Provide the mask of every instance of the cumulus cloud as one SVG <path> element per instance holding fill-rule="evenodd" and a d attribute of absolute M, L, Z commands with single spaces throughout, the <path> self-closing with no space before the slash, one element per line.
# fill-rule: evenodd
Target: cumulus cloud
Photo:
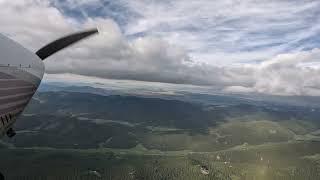
<path fill-rule="evenodd" d="M 0 21 L 1 25 L 0 28 L 0 32 L 12 38 L 25 46 L 29 49 L 33 51 L 40 47 L 46 43 L 50 40 L 66 32 L 70 32 L 73 29 L 71 25 L 73 20 L 69 19 L 61 14 L 59 10 L 53 7 L 51 7 L 49 1 L 35 0 L 22 0 L 20 1 L 0 0 Z"/>
<path fill-rule="evenodd" d="M 46 60 L 46 67 L 47 73 L 69 73 L 102 78 L 117 79 L 127 79 L 145 81 L 192 84 L 197 85 L 207 85 L 216 87 L 226 92 L 247 93 L 253 92 L 283 95 L 320 95 L 320 71 L 318 67 L 320 55 L 320 50 L 314 47 L 309 50 L 281 53 L 257 63 L 241 63 L 230 65 L 218 66 L 211 63 L 201 61 L 201 56 L 207 55 L 200 52 L 192 53 L 186 43 L 191 39 L 203 38 L 202 34 L 198 37 L 187 33 L 184 39 L 180 37 L 179 44 L 163 36 L 156 35 L 158 31 L 141 36 L 129 38 L 128 34 L 144 31 L 148 31 L 162 23 L 166 23 L 168 19 L 155 19 L 155 25 L 149 25 L 148 14 L 144 14 L 143 18 L 139 20 L 136 29 L 132 28 L 134 24 L 129 22 L 127 32 L 115 20 L 105 17 L 88 17 L 80 20 L 69 17 L 53 5 L 58 2 L 46 0 L 24 0 L 14 1 L 0 0 L 0 24 L 1 22 L 0 32 L 12 38 L 31 50 L 34 51 L 46 43 L 64 34 L 80 29 L 99 26 L 101 32 L 99 36 L 94 37 L 80 43 Z M 92 3 L 96 4 L 102 1 L 79 1 L 78 6 L 86 5 Z M 304 6 L 296 10 L 300 12 L 309 8 Z M 232 57 L 220 55 L 221 61 Z M 261 9 L 257 8 L 254 12 L 259 14 Z M 133 7 L 138 5 L 129 3 L 128 6 Z M 180 17 L 176 14 L 171 20 L 175 22 L 174 17 Z M 199 43 L 200 48 L 205 45 L 203 43 Z M 221 48 L 226 50 L 223 54 L 231 49 Z M 145 26 L 140 25 L 145 20 Z M 178 6 L 174 2 L 172 6 Z M 69 0 L 64 3 L 73 2 Z M 194 55 L 200 53 L 199 57 Z M 196 17 L 192 18 L 196 22 Z M 216 56 L 208 56 L 212 58 Z"/>
<path fill-rule="evenodd" d="M 319 85 L 320 80 L 319 76 L 320 70 L 316 64 L 320 64 L 320 49 L 313 49 L 313 50 L 296 53 L 278 55 L 278 56 L 262 63 L 257 67 L 256 80 L 254 87 L 258 92 L 275 94 L 286 95 L 284 94 L 299 95 L 319 95 L 320 83 Z M 312 66 L 303 66 L 311 62 L 316 63 Z"/>

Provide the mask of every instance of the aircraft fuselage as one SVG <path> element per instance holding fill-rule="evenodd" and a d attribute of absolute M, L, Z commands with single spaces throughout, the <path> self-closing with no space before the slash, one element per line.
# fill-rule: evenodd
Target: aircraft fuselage
<path fill-rule="evenodd" d="M 36 91 L 40 83 L 43 76 L 45 70 L 44 65 L 42 61 L 37 55 L 32 53 L 20 45 L 6 37 L 0 34 L 0 138 L 7 133 L 9 137 L 11 132 L 10 130 L 18 117 L 24 109 Z"/>
<path fill-rule="evenodd" d="M 56 40 L 46 45 L 34 53 L 26 49 L 22 46 L 6 37 L 0 34 L 0 138 L 6 134 L 10 137 L 14 137 L 15 132 L 12 127 L 16 120 L 16 119 L 22 112 L 29 102 L 36 91 L 43 77 L 45 69 L 43 61 L 48 57 L 65 48 L 83 39 L 98 33 L 98 29 L 94 28 L 89 30 L 72 34 Z"/>

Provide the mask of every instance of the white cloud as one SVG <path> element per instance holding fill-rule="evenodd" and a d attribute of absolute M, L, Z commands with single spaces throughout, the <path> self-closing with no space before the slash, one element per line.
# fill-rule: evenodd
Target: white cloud
<path fill-rule="evenodd" d="M 257 60 L 266 60 L 271 58 L 278 54 L 283 53 L 298 51 L 305 48 L 313 48 L 320 44 L 319 42 L 308 42 L 320 33 L 319 18 L 319 14 L 320 2 L 311 0 L 291 1 L 293 0 L 262 0 L 258 1 L 254 0 L 196 0 L 154 1 L 143 0 L 141 1 L 128 1 L 128 5 L 142 16 L 135 21 L 132 21 L 126 28 L 126 34 L 144 33 L 159 36 L 184 47 L 194 56 L 201 58 L 201 60 L 214 65 L 225 65 L 230 63 Z"/>
<path fill-rule="evenodd" d="M 40 0 L 12 0 L 1 0 L 0 3 L 0 32 L 4 33 L 15 40 L 26 46 L 28 49 L 35 50 L 49 41 L 65 32 L 69 32 L 73 29 L 70 25 L 72 20 L 65 17 L 55 8 L 49 6 L 49 2 Z"/>
<path fill-rule="evenodd" d="M 213 86 L 227 92 L 249 93 L 254 92 L 283 95 L 320 95 L 320 68 L 316 68 L 320 60 L 320 50 L 315 48 L 308 51 L 296 51 L 288 53 L 279 53 L 288 45 L 252 51 L 240 51 L 241 47 L 257 46 L 264 43 L 269 44 L 275 41 L 268 36 L 255 37 L 260 41 L 243 40 L 247 34 L 268 28 L 281 26 L 288 27 L 297 21 L 275 21 L 276 25 L 267 24 L 263 28 L 253 22 L 237 22 L 233 25 L 230 21 L 237 17 L 245 17 L 249 14 L 262 17 L 266 14 L 280 13 L 283 18 L 293 18 L 285 11 L 289 9 L 299 14 L 312 7 L 308 3 L 297 8 L 287 1 L 282 2 L 289 7 L 275 7 L 280 4 L 273 2 L 265 4 L 269 8 L 264 9 L 259 5 L 246 11 L 242 8 L 252 5 L 251 1 L 242 3 L 226 11 L 231 14 L 226 18 L 224 8 L 234 1 L 216 3 L 216 14 L 211 13 L 213 5 L 208 4 L 204 6 L 206 1 L 190 1 L 189 5 L 178 1 L 169 3 L 172 9 L 168 9 L 166 15 L 162 14 L 166 6 L 157 4 L 147 7 L 137 3 L 129 4 L 130 7 L 140 9 L 144 17 L 135 23 L 129 24 L 127 32 L 123 33 L 117 23 L 113 20 L 101 17 L 89 17 L 81 21 L 67 17 L 47 0 L 24 0 L 18 1 L 0 0 L 0 32 L 4 33 L 33 51 L 39 48 L 46 43 L 62 35 L 78 29 L 89 28 L 97 25 L 101 26 L 103 33 L 95 37 L 82 42 L 46 60 L 47 73 L 69 73 L 102 78 L 139 80 L 146 81 L 208 85 Z M 211 36 L 209 31 L 198 34 L 176 30 L 176 35 L 172 35 L 173 31 L 168 33 L 167 39 L 163 34 L 165 33 L 157 30 L 162 23 L 177 23 L 183 30 L 184 25 L 194 22 L 195 26 L 199 26 L 197 19 L 201 16 L 202 18 L 209 17 L 205 22 L 210 21 L 210 17 L 222 17 L 221 21 L 215 21 L 217 29 Z M 239 60 L 256 60 L 257 57 L 265 59 L 261 62 L 254 64 L 241 63 L 236 65 L 222 65 L 227 63 L 221 63 L 219 67 L 214 63 L 199 59 L 199 57 L 211 58 L 215 61 L 229 62 L 228 58 Z M 128 40 L 126 34 L 143 31 L 150 31 L 150 29 L 156 29 L 149 35 Z M 207 46 L 208 41 L 200 41 L 208 36 L 219 42 L 213 42 Z M 250 29 L 237 32 L 234 25 Z M 213 55 L 209 52 L 201 52 L 206 47 L 213 48 Z M 317 33 L 316 26 L 306 32 L 310 34 Z M 187 10 L 197 9 L 197 7 L 202 9 L 186 15 Z M 289 34 L 283 41 L 289 41 L 293 39 Z M 229 31 L 229 33 L 217 33 L 221 31 Z M 199 46 L 200 51 L 195 51 L 196 46 Z M 92 3 L 87 0 L 80 3 Z M 182 7 L 173 11 L 174 7 Z M 152 15 L 152 8 L 156 10 Z M 218 24 L 224 24 L 221 28 Z M 206 24 L 203 28 L 209 28 Z M 302 35 L 297 37 L 304 39 Z"/>
<path fill-rule="evenodd" d="M 248 86 L 244 86 L 240 84 L 236 86 L 225 87 L 224 91 L 231 92 L 256 92 L 269 94 L 286 95 L 313 95 L 317 96 L 320 95 L 320 69 L 315 64 L 320 64 L 320 49 L 312 49 L 314 50 L 300 52 L 296 53 L 286 54 L 282 54 L 261 63 L 252 65 L 239 65 L 243 69 L 248 68 L 249 70 L 242 74 L 242 79 L 246 78 L 251 80 L 253 83 Z M 309 64 L 312 62 L 313 66 L 304 66 Z M 237 76 L 237 73 L 233 75 Z"/>
<path fill-rule="evenodd" d="M 255 86 L 254 87 L 258 92 L 275 94 L 286 95 L 284 94 L 299 95 L 319 95 L 320 83 L 320 69 L 311 67 L 303 67 L 303 64 L 310 62 L 319 63 L 320 61 L 320 49 L 312 49 L 314 50 L 296 53 L 279 55 L 272 59 L 268 61 L 261 63 L 257 69 L 256 77 L 257 77 Z"/>

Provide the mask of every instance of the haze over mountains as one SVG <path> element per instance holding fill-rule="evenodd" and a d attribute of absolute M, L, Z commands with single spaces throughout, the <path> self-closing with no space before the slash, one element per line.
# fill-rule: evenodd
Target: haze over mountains
<path fill-rule="evenodd" d="M 209 86 L 178 85 L 162 83 L 145 82 L 142 84 L 135 84 L 135 82 L 127 81 L 116 81 L 110 80 L 110 83 L 64 83 L 60 82 L 44 83 L 40 85 L 39 91 L 44 92 L 66 91 L 67 92 L 81 92 L 102 95 L 127 95 L 147 97 L 158 97 L 163 99 L 167 98 L 171 99 L 198 101 L 207 104 L 214 104 L 229 101 L 234 101 L 256 103 L 274 103 L 286 105 L 297 106 L 316 107 L 320 107 L 320 97 L 316 96 L 280 96 L 263 94 L 253 93 L 231 93 L 221 91 L 220 89 Z"/>
<path fill-rule="evenodd" d="M 275 123 L 289 122 L 294 124 L 303 118 L 304 123 L 318 124 L 318 118 L 320 114 L 320 108 L 311 103 L 304 105 L 303 103 L 290 105 L 286 97 L 276 101 L 269 100 L 265 101 L 247 96 L 242 97 L 224 94 L 216 95 L 179 92 L 170 95 L 166 94 L 136 93 L 134 91 L 130 94 L 126 92 L 96 88 L 88 86 L 79 87 L 71 86 L 43 85 L 40 90 L 33 99 L 17 124 L 19 136 L 10 142 L 19 147 L 28 147 L 32 146 L 41 147 L 74 148 L 97 148 L 101 147 L 114 148 L 132 148 L 140 144 L 154 148 L 158 146 L 160 142 L 146 142 L 145 137 L 152 137 L 153 133 L 185 134 L 186 136 L 210 134 L 210 130 L 229 123 L 237 124 L 242 126 L 241 122 L 260 121 L 270 123 L 270 129 L 265 131 L 273 131 Z M 249 137 L 245 138 L 246 134 L 238 134 L 244 138 L 238 142 L 233 142 L 227 146 L 217 144 L 214 149 L 221 149 L 221 147 L 229 147 L 251 141 L 255 144 L 292 139 L 293 135 L 287 132 L 291 129 L 286 128 L 284 137 L 279 138 L 269 137 L 258 138 L 252 141 Z M 181 147 L 171 149 L 158 147 L 159 150 L 178 150 L 188 149 L 183 145 L 177 145 Z M 213 148 L 197 148 L 197 150 L 208 151 Z M 207 142 L 202 142 L 210 146 L 211 140 Z M 317 130 L 316 125 L 310 129 Z M 257 127 L 252 131 L 255 131 L 262 127 Z M 219 141 L 216 137 L 210 137 Z"/>

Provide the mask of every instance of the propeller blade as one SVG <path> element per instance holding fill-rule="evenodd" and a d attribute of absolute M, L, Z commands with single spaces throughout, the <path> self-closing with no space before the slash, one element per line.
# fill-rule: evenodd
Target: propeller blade
<path fill-rule="evenodd" d="M 39 58 L 43 60 L 57 52 L 79 41 L 94 34 L 98 33 L 98 29 L 95 28 L 90 30 L 76 33 L 63 37 L 52 42 L 43 47 L 36 52 L 36 54 Z"/>

